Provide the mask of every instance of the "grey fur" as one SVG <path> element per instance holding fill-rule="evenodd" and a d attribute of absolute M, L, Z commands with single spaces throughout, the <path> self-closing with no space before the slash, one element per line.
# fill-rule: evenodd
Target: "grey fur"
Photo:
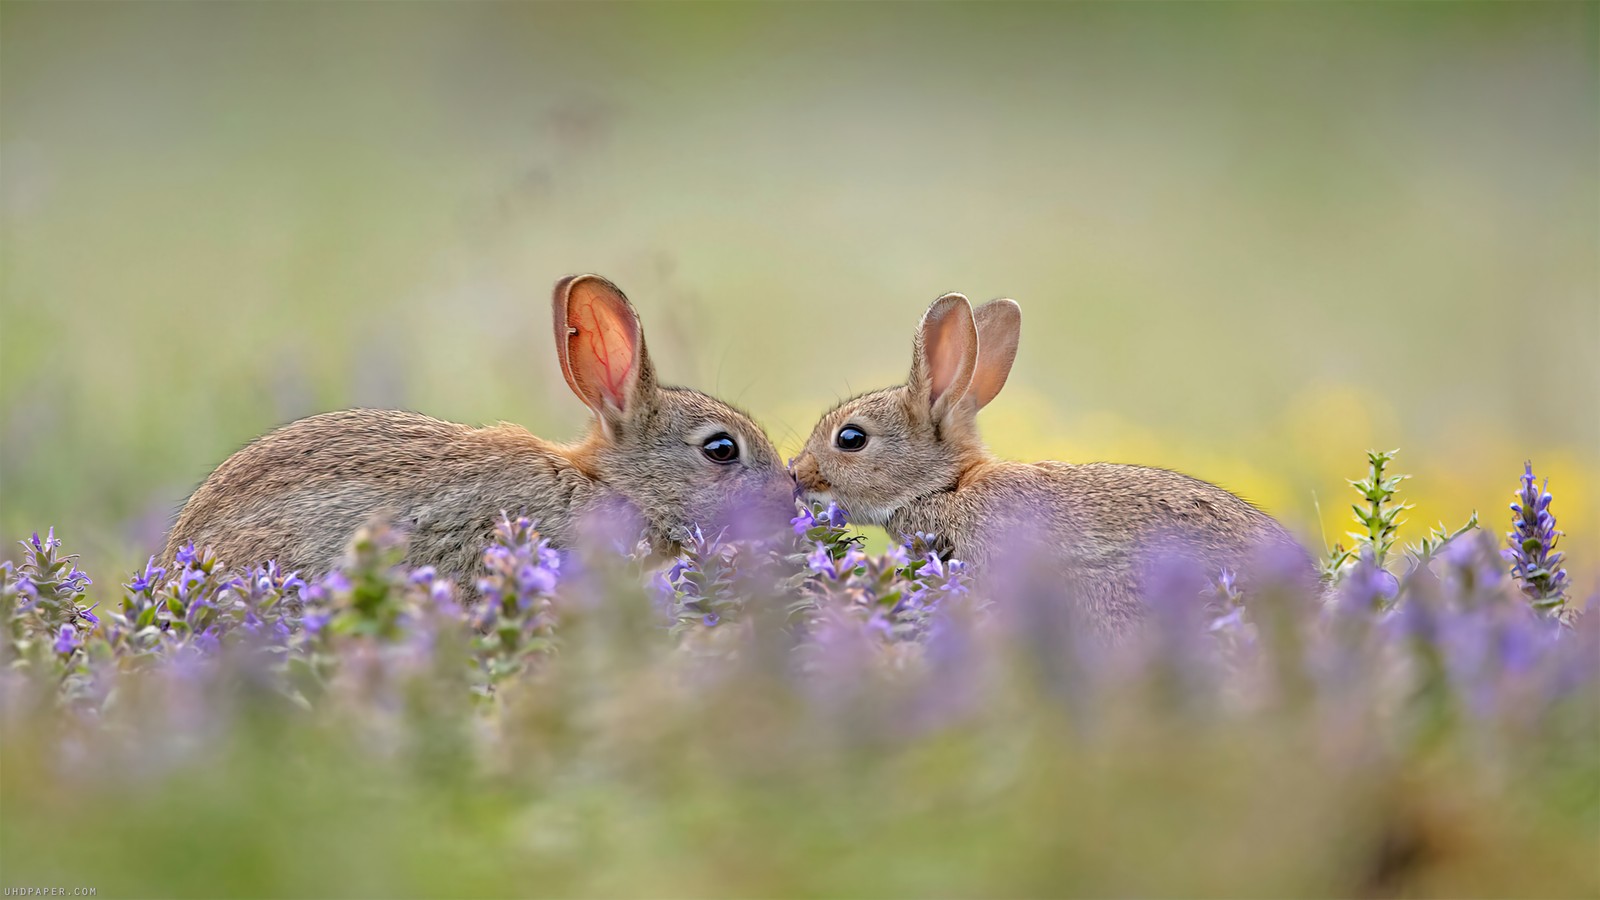
<path fill-rule="evenodd" d="M 1166 555 L 1177 555 L 1212 575 L 1225 566 L 1244 576 L 1270 555 L 1278 568 L 1285 557 L 1295 579 L 1313 585 L 1316 579 L 1309 555 L 1277 521 L 1236 495 L 1209 483 L 1164 469 L 1108 463 L 1012 462 L 996 459 L 981 442 L 976 425 L 977 412 L 1003 385 L 1016 351 L 1021 314 L 1013 300 L 996 300 L 973 311 L 965 296 L 949 294 L 934 302 L 918 327 L 908 383 L 847 399 L 820 418 L 795 466 L 796 477 L 812 499 L 835 498 L 860 522 L 881 525 L 896 534 L 935 533 L 949 554 L 972 563 L 981 578 L 993 567 L 1035 563 L 1027 554 L 1044 556 L 1096 629 L 1119 634 L 1142 615 L 1141 587 L 1149 571 Z M 869 435 L 865 448 L 850 453 L 835 446 L 835 435 L 848 423 L 861 428 Z"/>
<path fill-rule="evenodd" d="M 745 509 L 780 527 L 792 511 L 792 484 L 765 432 L 747 414 L 702 393 L 657 385 L 634 310 L 618 288 L 595 275 L 567 277 L 557 284 L 553 304 L 557 350 L 569 385 L 597 414 L 587 439 L 573 445 L 551 444 L 510 423 L 476 429 L 410 412 L 356 409 L 315 415 L 281 427 L 235 453 L 214 470 L 187 502 L 170 534 L 163 557 L 170 561 L 186 541 L 213 548 L 227 564 L 253 565 L 270 559 L 310 577 L 337 566 L 354 531 L 375 516 L 388 519 L 408 535 L 407 563 L 431 566 L 467 587 L 468 595 L 500 511 L 528 514 L 556 547 L 572 546 L 585 515 L 613 516 L 628 508 L 640 515 L 654 550 L 670 553 L 689 526 Z M 706 458 L 699 445 L 715 432 L 728 432 L 741 447 L 739 461 L 722 465 Z M 595 364 L 594 347 L 613 354 L 621 375 Z"/>

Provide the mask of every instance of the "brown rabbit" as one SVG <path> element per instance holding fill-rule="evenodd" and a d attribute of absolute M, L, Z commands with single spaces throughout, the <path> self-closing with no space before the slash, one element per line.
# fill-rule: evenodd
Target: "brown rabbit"
<path fill-rule="evenodd" d="M 588 438 L 574 446 L 549 443 L 509 423 L 476 429 L 410 412 L 357 409 L 316 415 L 279 428 L 238 451 L 219 466 L 187 501 L 169 537 L 164 557 L 171 561 L 185 541 L 211 546 L 225 563 L 246 565 L 275 559 L 285 568 L 313 576 L 335 566 L 355 530 L 375 515 L 389 519 L 408 534 L 408 564 L 431 566 L 469 588 L 500 511 L 528 514 L 554 546 L 571 546 L 579 519 L 588 513 L 613 514 L 612 506 L 631 506 L 641 517 L 654 550 L 669 553 L 688 527 L 734 514 L 772 521 L 780 530 L 793 510 L 793 486 L 766 434 L 749 416 L 702 393 L 657 384 L 636 313 L 617 286 L 593 274 L 559 280 L 553 298 L 555 346 L 570 389 L 595 413 Z"/>
<path fill-rule="evenodd" d="M 950 293 L 932 303 L 917 329 L 908 383 L 848 399 L 820 418 L 793 470 L 811 499 L 837 500 L 859 523 L 879 525 L 900 536 L 919 531 L 936 535 L 949 555 L 972 563 L 981 578 L 988 564 L 1037 563 L 1015 555 L 1031 545 L 1060 576 L 1096 628 L 1115 635 L 1142 615 L 1141 582 L 1162 557 L 1175 553 L 1213 575 L 1224 567 L 1239 573 L 1260 550 L 1277 548 L 1289 556 L 1296 575 L 1315 583 L 1311 559 L 1277 521 L 1223 488 L 1165 469 L 1119 464 L 1018 463 L 998 460 L 988 452 L 977 433 L 976 415 L 1004 386 L 1017 352 L 1022 314 L 1014 300 L 995 300 L 973 310 L 965 296 Z"/>

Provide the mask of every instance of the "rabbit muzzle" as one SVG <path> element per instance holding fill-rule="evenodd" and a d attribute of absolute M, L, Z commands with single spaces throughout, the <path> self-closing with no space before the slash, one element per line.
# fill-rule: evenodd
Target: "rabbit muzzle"
<path fill-rule="evenodd" d="M 804 452 L 795 462 L 793 469 L 793 474 L 802 491 L 809 495 L 823 494 L 832 491 L 832 485 L 821 476 L 815 456 L 809 452 Z"/>

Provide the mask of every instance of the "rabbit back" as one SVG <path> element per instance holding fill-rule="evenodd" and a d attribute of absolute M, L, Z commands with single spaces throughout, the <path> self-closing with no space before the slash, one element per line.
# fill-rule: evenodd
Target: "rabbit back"
<path fill-rule="evenodd" d="M 1046 564 L 1101 629 L 1114 633 L 1144 615 L 1149 574 L 1165 561 L 1182 560 L 1212 578 L 1225 569 L 1246 577 L 1264 560 L 1271 560 L 1279 573 L 1286 567 L 1295 581 L 1314 586 L 1317 578 L 1311 557 L 1277 521 L 1240 497 L 1216 485 L 1171 470 L 1127 464 L 1045 462 L 1029 464 L 995 461 L 969 469 L 954 489 L 902 508 L 888 524 L 892 533 L 921 531 L 938 535 L 949 553 L 985 569 L 1015 570 L 1020 565 Z"/>
<path fill-rule="evenodd" d="M 163 554 L 169 562 L 185 542 L 211 546 L 226 564 L 253 565 L 275 558 L 284 568 L 313 576 L 336 566 L 355 530 L 376 516 L 387 520 L 407 535 L 407 564 L 432 566 L 461 582 L 478 570 L 480 556 L 501 510 L 530 515 L 553 542 L 569 540 L 573 511 L 592 502 L 593 482 L 560 449 L 513 425 L 475 428 L 403 411 L 356 409 L 315 415 L 283 426 L 239 450 L 213 471 L 184 506 Z"/>

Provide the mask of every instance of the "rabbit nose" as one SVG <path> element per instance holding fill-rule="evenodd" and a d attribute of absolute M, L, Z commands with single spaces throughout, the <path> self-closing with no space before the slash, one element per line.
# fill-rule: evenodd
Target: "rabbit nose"
<path fill-rule="evenodd" d="M 805 451 L 795 462 L 793 472 L 796 480 L 803 489 L 808 492 L 825 492 L 831 490 L 831 486 L 820 474 L 818 465 L 813 454 Z"/>

